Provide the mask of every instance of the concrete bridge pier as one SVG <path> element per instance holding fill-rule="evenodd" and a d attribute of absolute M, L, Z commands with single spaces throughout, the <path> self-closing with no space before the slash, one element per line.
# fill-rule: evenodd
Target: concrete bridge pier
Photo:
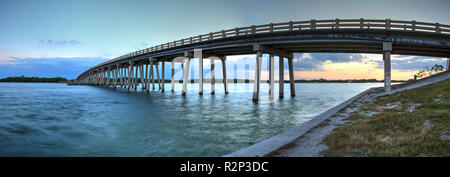
<path fill-rule="evenodd" d="M 291 97 L 294 97 L 295 95 L 295 81 L 293 67 L 293 58 L 288 58 L 289 74 L 290 83 L 290 87 Z"/>
<path fill-rule="evenodd" d="M 257 102 L 259 99 L 260 81 L 261 66 L 262 52 L 260 51 L 258 51 L 256 56 L 255 75 L 254 83 L 253 96 L 252 101 Z"/>
<path fill-rule="evenodd" d="M 144 84 L 145 86 L 144 82 L 145 80 L 144 73 L 144 64 L 146 63 L 141 63 L 139 66 L 140 73 L 141 87 L 142 91 L 145 91 L 145 87 Z"/>
<path fill-rule="evenodd" d="M 174 62 L 172 59 L 171 64 L 171 91 L 174 92 L 175 87 L 174 89 L 175 80 L 174 75 L 175 73 Z"/>
<path fill-rule="evenodd" d="M 199 95 L 203 95 L 203 57 L 201 56 L 199 56 Z"/>
<path fill-rule="evenodd" d="M 148 74 L 146 82 L 146 91 L 149 92 L 150 88 L 150 86 L 152 75 L 153 70 L 152 65 L 152 58 L 149 58 L 147 66 L 147 70 Z"/>
<path fill-rule="evenodd" d="M 133 73 L 132 75 L 133 67 L 133 63 L 131 62 L 128 67 L 128 79 L 127 88 L 129 91 L 132 85 L 132 83 Z"/>
<path fill-rule="evenodd" d="M 116 69 L 114 71 L 114 88 L 116 88 L 117 87 L 118 79 L 119 66 L 120 65 L 116 64 Z"/>
<path fill-rule="evenodd" d="M 162 89 L 160 76 L 159 71 L 159 62 L 156 62 L 155 68 L 156 68 L 157 79 L 158 83 L 158 89 L 161 90 Z"/>
<path fill-rule="evenodd" d="M 162 82 L 161 86 L 162 84 L 161 91 L 162 92 L 164 92 L 165 85 L 164 87 L 165 81 L 165 75 L 164 77 L 165 73 L 164 75 L 165 71 L 165 63 L 163 59 L 161 63 L 162 65 L 162 69 L 161 67 L 162 72 L 161 73 L 162 78 Z"/>
<path fill-rule="evenodd" d="M 187 88 L 188 79 L 189 77 L 188 78 L 190 67 L 190 57 L 187 57 L 184 62 L 184 66 L 185 65 L 183 69 L 184 70 L 183 75 L 183 81 L 182 96 L 186 96 Z"/>
<path fill-rule="evenodd" d="M 222 65 L 223 77 L 223 81 L 225 94 L 228 94 L 229 93 L 228 90 L 227 78 L 226 73 L 226 66 L 225 59 L 226 61 L 226 56 L 222 56 L 224 57 L 221 60 Z"/>
<path fill-rule="evenodd" d="M 390 92 L 391 90 L 391 61 L 390 56 L 392 49 L 392 43 L 390 42 L 383 42 L 383 51 L 384 69 L 384 82 L 385 92 Z"/>
<path fill-rule="evenodd" d="M 135 74 L 134 81 L 134 89 L 137 90 L 138 82 L 138 76 L 139 68 L 140 64 L 138 62 L 135 66 L 134 76 Z"/>
<path fill-rule="evenodd" d="M 134 63 L 132 67 L 132 71 L 131 76 L 132 74 L 131 79 L 132 77 L 131 88 L 134 89 L 135 88 L 135 84 L 136 76 L 135 75 L 137 68 L 136 69 L 137 63 Z"/>
<path fill-rule="evenodd" d="M 148 62 L 146 61 L 144 61 L 143 66 L 143 75 L 140 76 L 144 78 L 142 84 L 142 91 L 146 91 L 148 76 Z"/>
<path fill-rule="evenodd" d="M 152 60 L 150 63 L 150 73 L 152 86 L 152 90 L 155 90 L 155 82 L 154 79 L 155 81 L 154 74 L 154 63 Z"/>
<path fill-rule="evenodd" d="M 272 99 L 274 98 L 274 56 L 275 55 L 271 54 L 269 56 L 269 82 L 270 86 L 269 93 L 269 98 Z"/>
<path fill-rule="evenodd" d="M 108 66 L 105 70 L 105 82 L 104 87 L 108 87 L 109 81 L 109 68 Z"/>
<path fill-rule="evenodd" d="M 284 58 L 283 56 L 279 56 L 279 97 L 280 99 L 284 98 Z"/>
<path fill-rule="evenodd" d="M 210 58 L 210 62 L 211 68 L 210 67 L 211 81 L 211 94 L 215 94 L 215 60 L 212 56 L 212 58 Z"/>
<path fill-rule="evenodd" d="M 126 63 L 122 68 L 122 83 L 121 87 L 127 87 L 125 86 L 126 82 Z"/>
<path fill-rule="evenodd" d="M 99 86 L 102 86 L 103 84 L 103 74 L 104 70 L 105 69 L 101 68 L 100 75 L 100 79 Z"/>

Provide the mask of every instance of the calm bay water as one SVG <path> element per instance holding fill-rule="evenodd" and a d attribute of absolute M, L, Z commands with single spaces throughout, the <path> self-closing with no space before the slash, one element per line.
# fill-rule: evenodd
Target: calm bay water
<path fill-rule="evenodd" d="M 175 93 L 170 91 L 170 84 L 165 84 L 166 92 L 162 93 L 158 91 L 144 92 L 117 88 L 117 89 L 88 86 L 69 86 L 65 84 L 47 83 L 0 83 L 0 156 L 221 156 L 250 145 L 301 124 L 319 114 L 368 88 L 382 85 L 382 83 L 322 83 L 296 84 L 296 97 L 290 97 L 289 85 L 285 84 L 285 99 L 278 101 L 278 90 L 273 101 L 268 99 L 268 83 L 262 83 L 261 101 L 256 104 L 251 102 L 253 84 L 229 84 L 230 94 L 224 95 L 222 84 L 216 84 L 216 95 L 209 94 L 209 85 L 205 84 L 204 96 L 198 96 L 197 84 L 192 84 L 186 97 L 181 96 L 181 85 L 177 84 Z"/>

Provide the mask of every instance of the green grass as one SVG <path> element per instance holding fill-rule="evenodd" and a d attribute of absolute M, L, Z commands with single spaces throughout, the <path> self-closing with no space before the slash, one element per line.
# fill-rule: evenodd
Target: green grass
<path fill-rule="evenodd" d="M 449 140 L 444 140 L 440 137 L 442 133 L 450 131 L 450 80 L 448 80 L 431 85 L 403 92 L 388 96 L 376 98 L 373 103 L 369 103 L 361 107 L 360 111 L 353 114 L 347 119 L 351 122 L 338 127 L 331 132 L 322 142 L 329 146 L 328 150 L 321 153 L 326 156 L 431 156 L 450 156 L 450 145 Z M 360 114 L 365 111 L 374 111 L 378 113 L 370 117 Z M 381 107 L 395 103 L 399 106 L 389 109 L 384 109 Z M 427 120 L 432 126 L 423 126 Z M 416 107 L 412 111 L 411 107 Z"/>

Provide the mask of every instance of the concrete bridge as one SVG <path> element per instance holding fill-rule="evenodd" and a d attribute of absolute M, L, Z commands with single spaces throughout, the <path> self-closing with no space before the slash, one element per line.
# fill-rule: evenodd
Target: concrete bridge
<path fill-rule="evenodd" d="M 203 59 L 221 60 L 223 69 L 223 82 L 225 89 L 225 93 L 228 93 L 225 62 L 226 56 L 233 55 L 256 54 L 256 66 L 254 84 L 253 101 L 258 101 L 259 94 L 261 67 L 261 59 L 263 53 L 269 54 L 269 68 L 270 98 L 274 97 L 274 56 L 279 56 L 279 83 L 284 83 L 284 60 L 288 60 L 290 87 L 290 96 L 295 96 L 293 53 L 316 52 L 349 53 L 366 53 L 383 54 L 384 66 L 384 87 L 387 92 L 391 92 L 391 54 L 414 55 L 450 58 L 450 25 L 422 22 L 385 19 L 361 19 L 342 19 L 295 21 L 248 26 L 208 33 L 167 43 L 130 53 L 93 66 L 78 76 L 70 85 L 96 85 L 116 88 L 117 86 L 136 89 L 140 82 L 143 91 L 149 91 L 151 82 L 154 86 L 153 68 L 161 62 L 162 68 L 161 76 L 164 78 L 164 65 L 170 61 L 172 68 L 172 91 L 174 91 L 174 63 L 181 63 L 183 68 L 183 86 L 182 95 L 186 94 L 187 88 L 190 60 L 194 58 L 199 58 L 199 94 L 203 94 Z M 160 80 L 158 68 L 156 66 L 158 83 L 162 92 L 165 92 L 164 79 Z M 214 93 L 214 62 L 211 62 L 212 73 L 211 84 L 211 93 Z M 279 84 L 279 97 L 283 99 L 283 84 Z"/>

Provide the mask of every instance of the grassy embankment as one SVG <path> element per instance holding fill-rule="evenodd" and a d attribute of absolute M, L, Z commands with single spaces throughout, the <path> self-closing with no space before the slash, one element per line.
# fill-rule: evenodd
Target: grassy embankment
<path fill-rule="evenodd" d="M 450 156 L 450 141 L 448 138 L 450 135 L 450 79 L 431 85 L 402 92 L 389 96 L 380 97 L 364 105 L 357 111 L 347 118 L 350 122 L 334 129 L 330 134 L 322 141 L 329 146 L 328 150 L 321 153 L 326 156 L 446 156 Z M 367 112 L 371 112 L 368 116 Z"/>

